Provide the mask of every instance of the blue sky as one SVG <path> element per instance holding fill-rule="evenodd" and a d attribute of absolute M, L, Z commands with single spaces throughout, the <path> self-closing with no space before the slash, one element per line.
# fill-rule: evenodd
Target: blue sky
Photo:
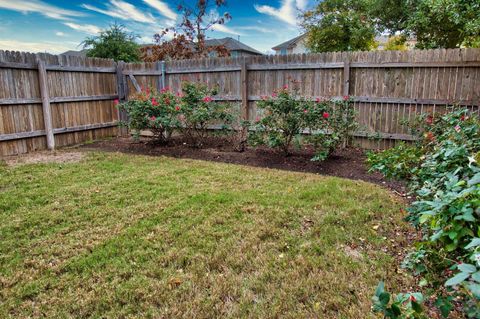
<path fill-rule="evenodd" d="M 123 24 L 131 31 L 140 36 L 139 43 L 149 43 L 154 34 L 178 21 L 177 5 L 181 0 L 107 0 L 103 1 L 93 0 L 0 0 L 0 49 L 7 50 L 59 53 L 69 50 L 80 50 L 79 44 L 85 37 L 97 34 L 101 30 L 116 22 Z M 225 25 L 220 26 L 206 35 L 210 38 L 220 38 L 228 36 L 235 38 L 239 36 L 241 41 L 263 52 L 268 52 L 273 46 L 300 34 L 297 18 L 299 10 L 308 8 L 314 0 L 228 0 L 228 6 L 210 14 L 222 14 L 226 11 L 232 15 L 233 19 Z M 195 3 L 193 0 L 183 0 L 184 3 Z"/>

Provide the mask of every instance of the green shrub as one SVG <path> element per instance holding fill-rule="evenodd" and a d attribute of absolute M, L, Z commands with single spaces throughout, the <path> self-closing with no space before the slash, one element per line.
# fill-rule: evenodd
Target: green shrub
<path fill-rule="evenodd" d="M 433 294 L 440 296 L 439 303 L 443 308 L 442 312 L 446 314 L 451 306 L 448 298 L 453 295 L 463 299 L 466 314 L 474 319 L 480 316 L 480 159 L 480 121 L 478 117 L 470 115 L 468 110 L 457 110 L 438 117 L 427 116 L 421 119 L 418 131 L 422 134 L 416 150 L 402 145 L 394 149 L 389 150 L 382 154 L 371 154 L 368 160 L 372 168 L 379 170 L 387 176 L 408 179 L 409 186 L 416 196 L 416 200 L 408 210 L 408 220 L 423 231 L 424 239 L 416 245 L 417 250 L 409 255 L 404 265 L 423 276 L 423 282 L 433 290 Z M 447 289 L 447 296 L 441 296 L 445 285 Z"/>
<path fill-rule="evenodd" d="M 220 132 L 232 132 L 230 128 L 236 117 L 231 111 L 232 107 L 227 103 L 213 102 L 213 96 L 217 95 L 217 90 L 208 88 L 205 84 L 188 82 L 184 82 L 182 86 L 182 99 L 180 122 L 181 120 L 181 132 L 190 142 L 194 146 L 202 146 L 205 140 L 208 136 L 208 126 L 213 125 L 220 125 Z"/>
<path fill-rule="evenodd" d="M 155 139 L 162 144 L 167 143 L 173 132 L 179 125 L 180 111 L 179 106 L 181 102 L 180 98 L 168 90 L 163 90 L 159 92 L 148 88 L 130 97 L 129 101 L 120 104 L 116 101 L 119 109 L 127 112 L 129 120 L 125 124 L 134 133 L 134 137 L 138 138 L 141 130 L 150 130 L 153 134 Z"/>
<path fill-rule="evenodd" d="M 281 149 L 286 155 L 290 154 L 293 141 L 300 145 L 310 143 L 315 147 L 315 157 L 311 160 L 324 160 L 342 143 L 346 145 L 351 131 L 356 128 L 353 109 L 350 104 L 349 98 L 345 97 L 343 101 L 330 101 L 312 100 L 299 95 L 297 89 L 290 90 L 286 86 L 269 96 L 263 96 L 256 106 L 263 111 L 263 118 L 258 118 L 254 126 L 254 130 L 249 137 L 251 144 L 256 145 L 264 144 L 270 147 Z M 304 137 L 302 133 L 309 133 Z"/>

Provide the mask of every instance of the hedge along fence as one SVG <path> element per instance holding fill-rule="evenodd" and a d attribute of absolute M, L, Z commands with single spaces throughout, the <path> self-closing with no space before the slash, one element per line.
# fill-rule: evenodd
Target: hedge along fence
<path fill-rule="evenodd" d="M 55 146 L 68 145 L 118 133 L 114 125 L 119 118 L 124 119 L 125 115 L 117 113 L 112 101 L 115 97 L 124 100 L 132 93 L 143 87 L 151 86 L 160 89 L 167 86 L 174 90 L 179 90 L 183 81 L 200 81 L 219 88 L 219 95 L 214 99 L 237 102 L 244 117 L 252 120 L 257 117 L 256 101 L 294 80 L 300 84 L 300 93 L 306 96 L 328 98 L 351 95 L 361 128 L 355 134 L 355 143 L 364 148 L 387 148 L 399 141 L 413 139 L 402 122 L 412 120 L 419 113 L 445 111 L 445 104 L 458 104 L 469 108 L 474 112 L 480 112 L 480 49 L 347 52 L 277 56 L 264 56 L 229 58 L 219 58 L 136 64 L 116 63 L 110 60 L 5 52 L 0 51 L 0 155 L 16 154 L 47 147 L 48 118 L 43 117 L 46 104 L 50 104 Z M 46 86 L 47 97 L 42 99 L 42 94 L 38 59 L 45 62 Z"/>

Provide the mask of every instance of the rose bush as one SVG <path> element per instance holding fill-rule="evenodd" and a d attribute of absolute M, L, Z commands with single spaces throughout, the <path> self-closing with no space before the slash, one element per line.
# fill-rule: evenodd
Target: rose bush
<path fill-rule="evenodd" d="M 422 230 L 424 236 L 422 241 L 416 244 L 416 250 L 409 254 L 403 265 L 423 277 L 422 283 L 431 290 L 431 294 L 437 296 L 436 304 L 446 317 L 452 306 L 451 300 L 455 297 L 463 300 L 465 314 L 472 318 L 480 318 L 480 140 L 480 121 L 477 116 L 469 114 L 468 110 L 464 109 L 437 116 L 430 115 L 420 119 L 418 128 L 419 140 L 412 149 L 403 145 L 379 154 L 370 154 L 368 160 L 372 170 L 378 170 L 388 176 L 408 179 L 410 189 L 416 196 L 416 200 L 408 210 L 409 214 L 408 219 L 412 224 Z"/>
<path fill-rule="evenodd" d="M 127 112 L 129 120 L 123 124 L 127 126 L 131 129 L 134 136 L 138 138 L 141 130 L 149 130 L 153 133 L 155 140 L 163 144 L 167 143 L 173 132 L 180 124 L 179 116 L 180 116 L 178 106 L 182 101 L 169 90 L 162 90 L 160 93 L 147 87 L 147 89 L 135 94 L 126 102 L 117 105 L 118 108 Z"/>
<path fill-rule="evenodd" d="M 309 143 L 314 146 L 315 154 L 312 160 L 324 160 L 341 144 L 346 145 L 352 132 L 356 127 L 353 108 L 348 97 L 341 100 L 323 100 L 319 99 L 313 100 L 300 95 L 297 88 L 290 90 L 287 85 L 276 91 L 270 96 L 263 96 L 261 101 L 257 102 L 257 106 L 263 113 L 263 117 L 256 119 L 253 132 L 249 136 L 251 144 L 256 145 L 264 144 L 270 147 L 281 149 L 286 155 L 290 154 L 293 141 L 298 145 Z"/>
<path fill-rule="evenodd" d="M 236 131 L 231 129 L 231 125 L 236 121 L 237 116 L 233 111 L 231 104 L 214 102 L 212 96 L 217 94 L 215 89 L 210 89 L 204 84 L 200 83 L 184 82 L 182 86 L 182 91 L 175 93 L 167 87 L 158 92 L 148 88 L 130 97 L 128 101 L 117 105 L 119 109 L 127 112 L 129 118 L 127 122 L 122 124 L 128 125 L 135 137 L 139 136 L 141 130 L 151 130 L 156 141 L 164 144 L 168 142 L 174 131 L 181 134 L 189 141 L 192 146 L 201 146 L 209 133 L 208 129 L 210 125 L 219 125 L 217 132 L 236 134 Z"/>

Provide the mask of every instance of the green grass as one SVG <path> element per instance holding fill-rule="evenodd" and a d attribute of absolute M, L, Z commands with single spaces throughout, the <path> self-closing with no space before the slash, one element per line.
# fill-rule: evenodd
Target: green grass
<path fill-rule="evenodd" d="M 369 316 L 370 298 L 378 281 L 388 276 L 389 282 L 398 288 L 406 284 L 406 279 L 395 273 L 395 260 L 383 250 L 391 245 L 389 234 L 398 241 L 403 240 L 393 233 L 402 225 L 399 211 L 402 206 L 386 190 L 371 184 L 331 177 L 189 160 L 101 153 L 93 153 L 80 163 L 25 165 L 0 169 L 0 317 L 97 317 L 212 318 L 216 317 L 363 318 Z M 380 224 L 378 231 L 372 228 Z"/>

